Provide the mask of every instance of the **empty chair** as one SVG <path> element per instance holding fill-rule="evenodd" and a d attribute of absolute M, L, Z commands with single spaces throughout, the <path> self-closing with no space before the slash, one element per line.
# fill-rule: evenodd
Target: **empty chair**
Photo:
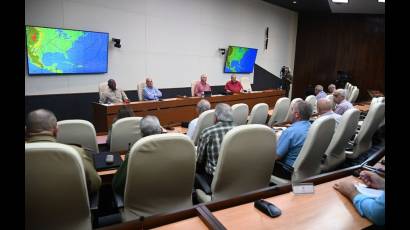
<path fill-rule="evenodd" d="M 121 211 L 123 221 L 137 219 L 141 216 L 149 216 L 161 213 L 169 212 L 192 207 L 192 198 L 191 194 L 194 181 L 195 169 L 195 149 L 191 141 L 186 135 L 174 133 L 147 136 L 141 139 L 133 145 L 129 154 L 124 196 L 124 207 Z"/>
<path fill-rule="evenodd" d="M 321 171 L 330 171 L 334 169 L 342 163 L 344 162 L 345 158 L 345 148 L 349 140 L 355 133 L 359 119 L 360 115 L 360 111 L 356 109 L 350 109 L 343 114 L 340 122 L 336 129 L 336 130 L 328 147 L 325 152 L 326 158 L 324 162 L 321 166 Z"/>
<path fill-rule="evenodd" d="M 191 95 L 192 97 L 196 96 L 195 93 L 194 89 L 195 91 L 195 86 L 199 81 L 200 80 L 195 80 L 191 82 Z"/>
<path fill-rule="evenodd" d="M 334 118 L 327 116 L 317 118 L 309 129 L 306 139 L 300 152 L 296 160 L 293 165 L 293 172 L 291 178 L 291 182 L 299 182 L 309 177 L 320 174 L 321 159 L 327 148 L 332 138 L 335 128 L 335 122 Z M 290 181 L 276 176 L 271 175 L 271 182 L 281 185 L 283 184 L 290 183 Z"/>
<path fill-rule="evenodd" d="M 316 114 L 317 112 L 317 101 L 315 96 L 314 95 L 310 95 L 306 97 L 305 101 L 309 103 L 312 106 L 313 110 L 313 114 Z"/>
<path fill-rule="evenodd" d="M 288 111 L 287 112 L 287 114 L 285 120 L 285 122 L 290 122 L 291 118 L 293 105 L 298 101 L 302 101 L 304 100 L 300 98 L 296 98 L 291 101 Z"/>
<path fill-rule="evenodd" d="M 78 154 L 74 148 L 70 146 L 58 143 L 52 143 L 47 142 L 43 143 L 25 143 L 25 229 L 60 229 L 65 230 L 78 229 L 91 230 L 92 226 L 90 209 L 83 164 Z"/>
<path fill-rule="evenodd" d="M 137 88 L 138 93 L 138 97 L 139 101 L 143 101 L 144 100 L 143 91 L 146 86 L 146 82 L 145 81 L 143 82 L 138 83 Z"/>
<path fill-rule="evenodd" d="M 227 133 L 222 141 L 215 173 L 211 186 L 211 194 L 206 194 L 202 189 L 197 189 L 198 199 L 202 202 L 214 201 L 227 199 L 244 193 L 263 188 L 268 186 L 276 156 L 276 140 L 275 135 L 269 127 L 257 124 L 239 126 L 234 128 Z"/>
<path fill-rule="evenodd" d="M 104 82 L 100 83 L 98 88 L 99 92 L 99 98 L 103 97 L 102 96 L 102 93 L 108 90 L 108 82 Z"/>
<path fill-rule="evenodd" d="M 125 151 L 129 149 L 134 143 L 142 137 L 140 126 L 140 122 L 143 117 L 125 117 L 127 118 L 122 118 L 116 121 L 112 126 L 111 132 L 110 147 L 110 152 Z"/>
<path fill-rule="evenodd" d="M 215 124 L 215 115 L 214 109 L 210 110 L 205 111 L 199 115 L 197 123 L 192 137 L 192 141 L 193 141 L 195 146 L 197 146 L 198 145 L 199 137 L 202 131 L 202 130 Z"/>
<path fill-rule="evenodd" d="M 243 90 L 246 90 L 247 92 L 251 92 L 252 90 L 249 78 L 246 77 L 242 77 L 240 80 L 241 84 L 243 88 Z"/>
<path fill-rule="evenodd" d="M 354 140 L 353 145 L 353 151 L 345 151 L 347 158 L 355 159 L 361 154 L 367 151 L 371 148 L 372 142 L 372 137 L 373 135 L 379 127 L 380 124 L 383 120 L 385 116 L 385 103 L 377 103 L 369 110 L 365 118 L 358 134 Z"/>
<path fill-rule="evenodd" d="M 268 114 L 269 107 L 268 106 L 266 103 L 259 103 L 255 105 L 253 107 L 249 117 L 248 124 L 266 124 L 266 122 Z"/>
<path fill-rule="evenodd" d="M 57 126 L 58 130 L 57 135 L 57 141 L 61 143 L 81 145 L 84 148 L 95 152 L 99 152 L 98 146 L 96 138 L 96 132 L 93 124 L 88 121 L 84 120 L 76 119 L 71 120 L 64 120 L 57 122 Z"/>
<path fill-rule="evenodd" d="M 248 113 L 249 115 L 249 109 L 248 105 L 243 103 L 238 103 L 240 104 L 236 104 L 231 107 L 232 108 L 233 120 L 236 125 L 243 125 L 247 123 Z"/>
<path fill-rule="evenodd" d="M 357 86 L 354 86 L 351 94 L 349 98 L 349 100 L 352 104 L 353 103 L 357 100 L 359 94 L 359 90 Z"/>
<path fill-rule="evenodd" d="M 290 103 L 290 99 L 286 97 L 281 97 L 283 98 L 279 98 L 276 102 L 271 116 L 268 122 L 268 126 L 270 127 L 278 123 L 281 123 L 285 121 L 286 116 L 289 109 Z"/>

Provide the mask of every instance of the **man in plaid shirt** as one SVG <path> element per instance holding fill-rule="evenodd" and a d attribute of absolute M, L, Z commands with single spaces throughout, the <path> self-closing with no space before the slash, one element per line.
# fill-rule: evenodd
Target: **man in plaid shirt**
<path fill-rule="evenodd" d="M 198 155 L 197 162 L 197 173 L 201 175 L 205 178 L 209 185 L 211 184 L 216 167 L 220 148 L 224 135 L 230 130 L 234 127 L 232 109 L 228 104 L 221 103 L 216 105 L 215 110 L 215 116 L 216 124 L 207 128 L 202 131 L 198 141 L 197 154 Z"/>

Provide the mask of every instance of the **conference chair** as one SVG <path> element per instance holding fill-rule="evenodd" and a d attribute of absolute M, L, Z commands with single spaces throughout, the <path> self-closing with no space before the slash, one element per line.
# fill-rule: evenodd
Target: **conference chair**
<path fill-rule="evenodd" d="M 245 77 L 241 77 L 240 80 L 241 84 L 243 88 L 243 90 L 246 90 L 247 92 L 251 92 L 252 90 L 249 78 Z"/>
<path fill-rule="evenodd" d="M 314 95 L 310 95 L 306 97 L 305 101 L 309 103 L 312 107 L 313 114 L 316 114 L 317 112 L 317 101 L 315 96 Z"/>
<path fill-rule="evenodd" d="M 196 96 L 195 93 L 194 89 L 195 91 L 195 86 L 199 81 L 200 80 L 195 80 L 191 82 L 191 95 L 192 97 Z"/>
<path fill-rule="evenodd" d="M 334 96 L 332 94 L 328 94 L 330 95 L 327 95 L 327 99 L 331 101 L 332 103 L 332 110 L 334 110 L 336 105 L 334 101 Z"/>
<path fill-rule="evenodd" d="M 117 120 L 113 125 L 112 123 L 110 142 L 110 152 L 114 152 L 123 151 L 129 150 L 132 145 L 142 137 L 140 126 L 140 122 L 143 117 L 127 117 Z"/>
<path fill-rule="evenodd" d="M 327 116 L 317 118 L 309 129 L 308 133 L 302 148 L 296 160 L 293 165 L 293 170 L 291 180 L 292 181 L 272 175 L 271 178 L 271 182 L 280 185 L 286 184 L 292 182 L 299 182 L 309 177 L 320 174 L 321 159 L 323 155 L 328 147 L 333 135 L 335 128 L 335 122 L 334 118 Z"/>
<path fill-rule="evenodd" d="M 276 157 L 276 140 L 274 132 L 267 126 L 258 124 L 252 124 L 250 125 L 238 126 L 229 131 L 224 137 L 222 142 L 215 173 L 212 181 L 211 188 L 206 182 L 202 183 L 204 190 L 198 188 L 196 191 L 200 202 L 218 201 L 230 198 L 245 193 L 260 189 L 268 186 L 273 167 Z"/>
<path fill-rule="evenodd" d="M 83 163 L 75 149 L 70 146 L 58 143 L 44 142 L 46 143 L 25 143 L 25 229 L 53 229 L 66 230 L 77 229 L 92 230 L 92 221 Z"/>
<path fill-rule="evenodd" d="M 143 82 L 138 83 L 137 88 L 138 93 L 138 97 L 139 101 L 144 101 L 143 91 L 146 86 L 146 82 L 145 81 Z"/>
<path fill-rule="evenodd" d="M 369 110 L 364 120 L 359 132 L 355 138 L 353 142 L 353 151 L 345 151 L 346 157 L 351 159 L 355 159 L 361 154 L 367 151 L 371 148 L 372 144 L 372 139 L 373 135 L 379 127 L 380 123 L 381 123 L 385 116 L 385 103 L 377 103 Z"/>
<path fill-rule="evenodd" d="M 268 126 L 271 127 L 276 124 L 284 122 L 290 105 L 290 99 L 286 97 L 281 97 L 283 98 L 279 98 L 276 102 L 271 116 L 268 122 Z"/>
<path fill-rule="evenodd" d="M 237 103 L 239 104 L 235 104 L 231 107 L 232 109 L 232 111 L 234 122 L 237 125 L 243 125 L 247 123 L 247 120 L 249 112 L 249 108 L 247 104 L 243 103 Z"/>
<path fill-rule="evenodd" d="M 96 133 L 94 125 L 90 122 L 85 120 L 77 119 L 67 120 L 58 121 L 57 124 L 58 131 L 57 134 L 57 141 L 61 143 L 68 144 L 73 144 L 80 145 L 85 149 L 93 151 L 97 153 L 99 152 L 99 150 L 96 138 Z"/>
<path fill-rule="evenodd" d="M 195 146 L 199 145 L 198 144 L 199 139 L 200 135 L 203 130 L 204 129 L 211 126 L 215 124 L 215 114 L 214 109 L 213 109 L 202 112 L 200 115 L 199 115 L 197 123 L 194 131 L 192 136 L 192 140 Z"/>
<path fill-rule="evenodd" d="M 109 89 L 108 84 L 108 82 L 106 81 L 101 83 L 100 83 L 98 88 L 99 92 L 99 98 L 100 98 L 102 97 L 102 93 L 107 91 Z"/>
<path fill-rule="evenodd" d="M 267 117 L 268 115 L 268 111 L 269 109 L 268 104 L 264 103 L 259 103 L 255 105 L 253 107 L 249 117 L 248 124 L 266 124 Z"/>
<path fill-rule="evenodd" d="M 195 149 L 192 142 L 186 135 L 175 133 L 167 133 L 148 136 L 141 139 L 133 145 L 129 154 L 128 164 L 123 203 L 123 207 L 120 211 L 123 221 L 127 221 L 161 213 L 165 213 L 192 207 L 192 190 L 194 182 L 196 158 Z M 122 207 L 122 200 L 119 196 L 115 196 L 118 205 Z"/>
<path fill-rule="evenodd" d="M 359 94 L 359 90 L 357 86 L 354 86 L 351 94 L 349 98 L 349 101 L 352 103 L 356 102 L 357 99 Z"/>
<path fill-rule="evenodd" d="M 303 101 L 303 99 L 301 98 L 296 98 L 292 100 L 289 107 L 285 120 L 285 122 L 289 122 L 291 121 L 292 111 L 293 105 L 298 101 Z"/>
<path fill-rule="evenodd" d="M 342 116 L 341 120 L 334 133 L 330 143 L 324 154 L 326 158 L 325 159 L 321 166 L 321 171 L 330 171 L 335 169 L 341 164 L 345 161 L 345 148 L 349 140 L 355 133 L 359 119 L 360 115 L 360 111 L 356 109 L 350 109 L 345 112 Z"/>

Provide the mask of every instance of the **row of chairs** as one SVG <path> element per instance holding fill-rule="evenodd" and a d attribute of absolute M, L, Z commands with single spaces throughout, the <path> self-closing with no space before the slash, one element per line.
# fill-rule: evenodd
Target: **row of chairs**
<path fill-rule="evenodd" d="M 357 99 L 359 94 L 359 89 L 358 87 L 351 84 L 352 83 L 347 82 L 345 86 L 346 94 L 346 100 L 347 100 L 352 103 L 356 102 Z"/>

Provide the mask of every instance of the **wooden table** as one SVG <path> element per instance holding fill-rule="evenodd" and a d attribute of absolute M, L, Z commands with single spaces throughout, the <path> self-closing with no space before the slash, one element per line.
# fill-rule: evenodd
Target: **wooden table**
<path fill-rule="evenodd" d="M 197 97 L 188 97 L 186 98 L 175 98 L 165 99 L 161 101 L 144 101 L 132 102 L 126 105 L 133 110 L 136 116 L 140 116 L 153 115 L 157 116 L 160 121 L 161 125 L 165 126 L 178 123 L 188 122 L 197 117 L 196 104 L 203 98 Z M 241 103 L 247 103 L 250 109 L 257 103 L 266 103 L 271 107 L 273 107 L 278 99 L 284 96 L 284 90 L 266 90 L 264 91 L 223 96 L 224 95 L 216 95 L 207 98 L 210 102 L 213 109 L 218 103 L 226 103 L 230 105 Z M 92 103 L 94 119 L 94 125 L 97 132 L 106 132 L 111 125 L 119 109 L 124 105 L 123 103 L 107 105 L 96 103 Z"/>

